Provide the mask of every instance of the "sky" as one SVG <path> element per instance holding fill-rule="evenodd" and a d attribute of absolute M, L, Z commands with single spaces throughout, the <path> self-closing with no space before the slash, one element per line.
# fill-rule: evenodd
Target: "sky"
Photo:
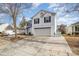
<path fill-rule="evenodd" d="M 54 11 L 56 13 L 56 17 L 57 23 L 58 25 L 63 24 L 70 25 L 71 24 L 79 21 L 79 12 L 75 11 L 74 12 L 72 11 L 73 9 L 76 5 L 77 4 L 69 3 L 70 4 L 66 3 L 65 4 L 63 3 L 58 4 L 56 3 L 33 3 L 31 7 L 31 8 L 23 10 L 22 14 L 21 15 L 17 17 L 17 25 L 19 25 L 20 21 L 21 21 L 23 16 L 27 19 L 25 20 L 31 20 L 31 17 L 35 15 L 35 14 L 41 10 L 45 10 L 49 11 L 53 13 Z M 0 23 L 7 23 L 12 24 L 11 16 L 10 18 L 8 15 L 0 14 Z M 71 11 L 68 13 L 65 11 L 67 10 Z M 78 7 L 78 9 L 79 9 L 79 8 Z"/>

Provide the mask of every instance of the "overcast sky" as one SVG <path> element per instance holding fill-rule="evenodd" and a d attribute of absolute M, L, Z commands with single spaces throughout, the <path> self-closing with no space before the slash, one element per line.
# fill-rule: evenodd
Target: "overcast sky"
<path fill-rule="evenodd" d="M 79 21 L 79 13 L 77 12 L 66 13 L 65 11 L 66 9 L 70 10 L 74 9 L 72 8 L 77 4 L 65 4 L 61 3 L 63 4 L 58 4 L 52 3 L 54 4 L 44 3 L 40 4 L 42 3 L 36 3 L 34 4 L 33 4 L 31 8 L 23 11 L 22 15 L 20 15 L 17 19 L 17 24 L 19 24 L 22 19 L 23 16 L 25 16 L 27 20 L 31 20 L 31 17 L 37 13 L 38 11 L 42 10 L 46 10 L 51 12 L 55 12 L 56 14 L 57 19 L 55 20 L 57 20 L 57 24 L 67 24 L 68 25 L 76 22 Z M 12 22 L 10 17 L 6 15 L 0 14 L 0 23 L 7 23 L 11 24 Z M 5 21 L 5 19 L 6 19 L 6 20 Z"/>

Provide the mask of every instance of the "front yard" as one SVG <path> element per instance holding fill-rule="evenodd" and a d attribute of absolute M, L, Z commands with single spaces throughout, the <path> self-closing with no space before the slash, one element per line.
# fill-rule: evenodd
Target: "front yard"
<path fill-rule="evenodd" d="M 21 36 L 24 37 L 20 40 L 13 41 L 7 40 L 11 38 L 9 37 L 0 37 L 0 57 L 1 55 L 4 56 L 29 56 L 27 55 L 32 56 L 63 56 L 76 55 L 73 53 L 72 52 L 69 47 L 67 43 L 64 38 L 65 37 L 41 37 L 27 36 L 22 36 L 21 34 L 20 38 Z"/>
<path fill-rule="evenodd" d="M 64 36 L 69 45 L 71 49 L 75 54 L 79 55 L 79 35 L 73 36 L 68 36 L 66 35 Z"/>

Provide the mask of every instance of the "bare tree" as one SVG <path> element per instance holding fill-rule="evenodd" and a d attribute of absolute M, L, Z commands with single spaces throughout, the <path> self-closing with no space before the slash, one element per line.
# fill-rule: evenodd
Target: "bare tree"
<path fill-rule="evenodd" d="M 20 3 L 4 3 L 0 4 L 0 15 L 1 13 L 9 15 L 12 19 L 13 21 L 14 28 L 15 34 L 15 38 L 17 38 L 17 31 L 16 24 L 16 20 L 18 16 L 23 10 L 24 9 L 26 9 L 31 8 L 32 4 L 28 3 L 25 4 L 24 2 L 24 4 Z"/>
<path fill-rule="evenodd" d="M 58 29 L 58 31 L 59 31 L 63 34 L 67 33 L 66 32 L 66 25 L 63 24 L 62 23 Z"/>

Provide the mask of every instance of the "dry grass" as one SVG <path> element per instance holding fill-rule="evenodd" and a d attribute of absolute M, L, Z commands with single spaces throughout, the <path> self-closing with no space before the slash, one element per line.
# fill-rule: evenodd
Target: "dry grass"
<path fill-rule="evenodd" d="M 17 35 L 17 38 L 13 37 L 12 37 L 9 39 L 13 42 L 15 42 L 19 40 L 24 40 L 25 38 L 29 39 L 33 36 L 27 35 Z"/>
<path fill-rule="evenodd" d="M 68 36 L 66 35 L 64 36 L 68 43 L 71 49 L 75 54 L 79 55 L 79 35 L 75 36 Z"/>
<path fill-rule="evenodd" d="M 17 38 L 16 38 L 13 36 L 1 35 L 0 34 L 0 39 L 8 40 L 12 42 L 18 42 L 16 41 L 21 40 L 27 38 L 28 39 L 32 37 L 33 36 L 27 35 L 17 35 Z"/>

